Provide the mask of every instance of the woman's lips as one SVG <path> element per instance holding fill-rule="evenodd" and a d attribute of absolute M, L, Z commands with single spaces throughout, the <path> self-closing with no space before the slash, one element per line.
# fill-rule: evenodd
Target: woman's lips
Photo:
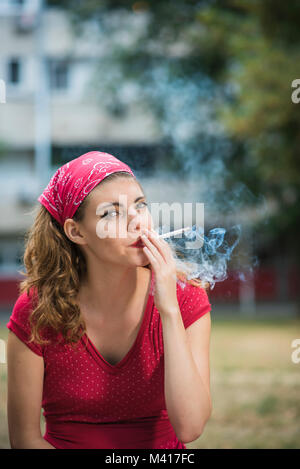
<path fill-rule="evenodd" d="M 140 239 L 131 245 L 130 246 L 130 247 L 139 248 L 143 248 L 144 246 L 144 244 Z"/>

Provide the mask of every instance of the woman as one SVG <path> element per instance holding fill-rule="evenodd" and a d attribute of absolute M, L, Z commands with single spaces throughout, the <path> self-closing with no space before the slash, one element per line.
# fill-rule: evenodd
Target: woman
<path fill-rule="evenodd" d="M 114 156 L 99 152 L 89 152 L 59 168 L 38 200 L 41 206 L 28 236 L 24 257 L 27 278 L 21 283 L 20 293 L 7 326 L 10 330 L 8 340 L 8 419 L 11 448 L 167 448 L 186 448 L 184 443 L 195 440 L 201 433 L 211 413 L 208 354 L 210 329 L 210 304 L 204 289 L 187 280 L 176 268 L 173 253 L 168 243 L 155 234 L 144 193 L 130 168 Z M 46 421 L 46 433 L 42 435 L 40 425 L 41 407 Z M 133 242 L 142 241 L 142 247 L 132 247 Z"/>

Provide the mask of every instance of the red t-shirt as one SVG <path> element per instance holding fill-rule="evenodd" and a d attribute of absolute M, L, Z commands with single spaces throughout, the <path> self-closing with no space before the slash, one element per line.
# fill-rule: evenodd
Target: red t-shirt
<path fill-rule="evenodd" d="M 7 326 L 13 332 L 34 352 L 43 357 L 45 367 L 42 406 L 46 424 L 45 439 L 56 448 L 67 449 L 87 448 L 100 449 L 186 449 L 185 445 L 179 441 L 168 418 L 164 394 L 164 354 L 162 325 L 159 313 L 154 304 L 153 297 L 154 273 L 152 272 L 151 283 L 146 307 L 140 328 L 134 344 L 123 359 L 115 365 L 108 364 L 85 334 L 74 350 L 65 342 L 54 341 L 50 344 L 43 346 L 33 343 L 27 343 L 30 331 L 28 319 L 32 308 L 31 298 L 26 292 L 18 297 Z M 180 281 L 177 281 L 177 298 L 185 328 L 210 311 L 211 307 L 205 290 Z"/>

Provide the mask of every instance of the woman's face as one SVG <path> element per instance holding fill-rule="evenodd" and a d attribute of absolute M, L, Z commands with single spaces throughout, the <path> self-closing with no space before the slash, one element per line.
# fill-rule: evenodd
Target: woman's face
<path fill-rule="evenodd" d="M 126 265 L 130 264 L 139 266 L 148 265 L 149 261 L 142 248 L 129 246 L 140 238 L 142 228 L 153 229 L 153 221 L 147 206 L 147 202 L 143 192 L 138 183 L 133 179 L 126 179 L 120 178 L 109 181 L 105 181 L 94 189 L 90 194 L 89 201 L 86 208 L 83 220 L 79 222 L 69 219 L 65 224 L 65 229 L 67 233 L 72 235 L 72 241 L 79 243 L 87 259 L 91 256 L 95 256 L 100 261 Z M 79 237 L 73 235 L 77 231 L 81 233 Z"/>

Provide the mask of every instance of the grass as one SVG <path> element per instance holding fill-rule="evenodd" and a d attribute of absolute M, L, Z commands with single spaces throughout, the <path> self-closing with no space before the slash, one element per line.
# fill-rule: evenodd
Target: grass
<path fill-rule="evenodd" d="M 300 320 L 293 320 L 219 321 L 212 318 L 212 328 L 210 354 L 211 382 L 211 390 L 213 405 L 213 412 L 201 436 L 194 442 L 187 444 L 187 448 L 257 449 L 300 448 L 300 363 L 296 364 L 291 360 L 291 354 L 294 349 L 290 346 L 294 338 L 300 338 Z"/>
<path fill-rule="evenodd" d="M 211 392 L 213 404 L 213 412 L 201 436 L 196 440 L 186 445 L 190 449 L 214 448 L 231 449 L 245 448 L 258 449 L 265 448 L 300 449 L 300 364 L 293 363 L 291 356 L 294 349 L 290 346 L 293 340 L 300 337 L 300 320 L 291 319 L 287 320 L 218 320 L 212 316 L 212 327 L 210 353 Z M 0 448 L 9 448 L 6 411 L 6 365 L 0 364 Z M 6 339 L 7 331 L 0 327 L 0 339 Z"/>

